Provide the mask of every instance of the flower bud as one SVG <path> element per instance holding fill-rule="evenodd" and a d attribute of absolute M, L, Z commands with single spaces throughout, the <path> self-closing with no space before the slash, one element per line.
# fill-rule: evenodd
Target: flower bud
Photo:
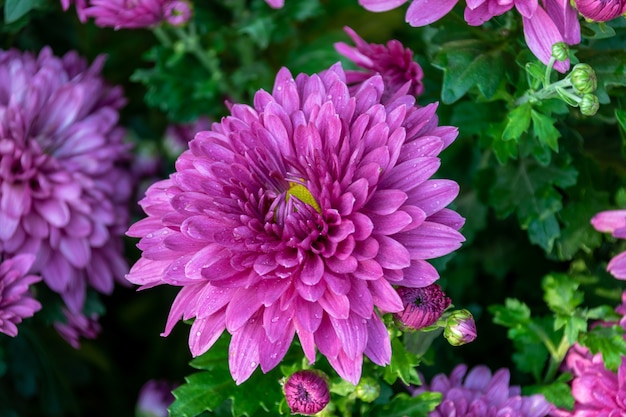
<path fill-rule="evenodd" d="M 626 13 L 626 0 L 575 0 L 575 4 L 580 14 L 584 16 L 587 20 L 596 21 L 608 21 Z"/>
<path fill-rule="evenodd" d="M 311 370 L 304 370 L 296 372 L 289 376 L 283 386 L 285 397 L 292 414 L 313 415 L 319 412 L 326 407 L 330 400 L 330 393 L 327 378 L 325 374 L 319 371 Z"/>
<path fill-rule="evenodd" d="M 437 284 L 432 284 L 426 287 L 418 288 L 399 287 L 397 291 L 401 298 L 405 307 L 404 311 L 394 314 L 395 319 L 400 322 L 402 326 L 410 329 L 417 330 L 433 325 L 442 315 L 446 308 L 450 305 L 451 301 Z"/>
<path fill-rule="evenodd" d="M 452 346 L 460 346 L 471 342 L 476 338 L 477 334 L 475 323 L 472 315 L 467 309 L 463 309 L 452 312 L 450 316 L 448 317 L 444 331 L 444 336 Z"/>
<path fill-rule="evenodd" d="M 168 408 L 175 398 L 171 391 L 176 388 L 178 384 L 175 384 L 168 381 L 151 379 L 144 384 L 140 391 L 136 407 L 135 414 L 138 417 L 168 417 Z"/>
<path fill-rule="evenodd" d="M 357 397 L 362 401 L 370 403 L 374 401 L 379 397 L 380 393 L 380 385 L 377 380 L 371 377 L 363 377 L 360 381 L 356 388 L 355 392 Z"/>
<path fill-rule="evenodd" d="M 566 61 L 569 57 L 569 49 L 568 45 L 564 42 L 557 42 L 552 45 L 551 51 L 551 55 L 558 61 Z"/>
<path fill-rule="evenodd" d="M 175 0 L 168 3 L 165 7 L 164 16 L 165 14 L 165 19 L 170 25 L 175 26 L 182 26 L 190 20 L 192 12 L 191 6 L 189 2 L 184 0 Z"/>
<path fill-rule="evenodd" d="M 572 71 L 570 80 L 572 85 L 577 92 L 581 94 L 587 94 L 591 93 L 595 91 L 597 87 L 597 78 L 595 72 L 591 66 L 587 64 L 582 63 L 575 65 Z"/>
<path fill-rule="evenodd" d="M 580 110 L 582 114 L 588 116 L 592 116 L 596 114 L 599 108 L 599 101 L 596 95 L 590 94 L 584 94 L 581 99 L 579 103 Z"/>

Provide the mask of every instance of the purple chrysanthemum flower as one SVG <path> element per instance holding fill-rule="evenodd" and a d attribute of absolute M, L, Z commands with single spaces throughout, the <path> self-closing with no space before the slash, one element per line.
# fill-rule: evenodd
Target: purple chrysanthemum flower
<path fill-rule="evenodd" d="M 321 372 L 313 370 L 302 370 L 294 373 L 287 378 L 283 386 L 283 389 L 286 400 L 292 414 L 313 415 L 324 409 L 330 400 L 330 394 L 329 387 L 326 375 Z"/>
<path fill-rule="evenodd" d="M 502 368 L 492 375 L 491 371 L 485 366 L 476 366 L 467 374 L 467 365 L 461 364 L 454 368 L 449 377 L 443 374 L 436 375 L 429 384 L 425 384 L 413 390 L 415 395 L 426 391 L 442 393 L 442 401 L 435 410 L 429 413 L 429 417 L 545 417 L 555 408 L 552 404 L 546 401 L 543 395 L 539 394 L 528 396 L 522 396 L 519 386 L 509 386 L 510 374 L 508 369 Z"/>
<path fill-rule="evenodd" d="M 356 47 L 350 46 L 342 42 L 336 43 L 335 48 L 338 52 L 351 60 L 366 71 L 345 71 L 348 85 L 358 85 L 377 73 L 381 75 L 385 84 L 385 91 L 387 95 L 382 100 L 386 101 L 400 90 L 400 94 L 409 94 L 417 97 L 423 93 L 424 89 L 422 81 L 423 71 L 420 65 L 413 60 L 413 50 L 406 48 L 397 40 L 391 40 L 385 45 L 366 43 L 351 27 L 344 27 L 344 29 L 355 43 Z"/>
<path fill-rule="evenodd" d="M 626 13 L 626 0 L 575 0 L 575 5 L 579 13 L 587 19 L 594 21 L 608 21 L 616 18 Z"/>
<path fill-rule="evenodd" d="M 363 354 L 379 365 L 389 364 L 391 352 L 389 336 L 378 312 L 401 312 L 403 303 L 392 285 L 421 288 L 439 279 L 436 271 L 426 260 L 455 251 L 464 239 L 458 231 L 464 221 L 456 212 L 445 208 L 459 193 L 455 181 L 429 179 L 441 164 L 437 155 L 456 138 L 457 128 L 437 126 L 436 103 L 418 109 L 412 96 L 401 96 L 383 106 L 384 82 L 378 74 L 362 84 L 357 92 L 350 93 L 342 67 L 338 64 L 319 74 L 293 76 L 285 67 L 279 71 L 272 94 L 262 90 L 255 95 L 254 107 L 233 104 L 230 115 L 207 131 L 198 133 L 176 163 L 176 173 L 149 188 L 145 199 L 139 202 L 148 216 L 131 227 L 128 234 L 140 238 L 141 258 L 131 270 L 128 280 L 145 288 L 161 284 L 182 286 L 170 312 L 164 334 L 168 335 L 178 320 L 195 318 L 188 342 L 194 357 L 208 350 L 225 329 L 232 335 L 229 354 L 230 371 L 237 384 L 246 380 L 259 364 L 265 373 L 280 363 L 296 334 L 309 361 L 314 362 L 317 348 L 344 379 L 356 384 L 360 378 Z"/>
<path fill-rule="evenodd" d="M 415 288 L 401 287 L 397 289 L 399 295 L 402 300 L 403 306 L 403 311 L 395 314 L 394 317 L 405 327 L 410 329 L 417 330 L 433 325 L 442 315 L 451 303 L 450 298 L 446 296 L 438 284 L 432 284 L 427 286 Z"/>
<path fill-rule="evenodd" d="M 122 282 L 127 269 L 123 254 L 122 237 L 128 222 L 128 201 L 131 191 L 129 171 L 120 165 L 130 158 L 129 148 L 122 141 L 124 132 L 116 126 L 119 109 L 125 102 L 120 88 L 112 88 L 105 84 L 99 73 L 104 62 L 104 57 L 98 58 L 91 67 L 73 51 L 60 58 L 53 56 L 49 48 L 44 48 L 38 56 L 13 50 L 0 51 L 0 225 L 0 252 L 10 256 L 26 253 L 37 255 L 31 271 L 42 276 L 44 282 L 62 297 L 71 314 L 79 314 L 83 307 L 88 285 L 105 295 L 112 292 L 115 280 Z"/>
<path fill-rule="evenodd" d="M 614 238 L 626 239 L 626 210 L 610 210 L 597 213 L 591 220 L 591 224 L 597 231 L 605 233 L 611 233 Z M 626 280 L 626 250 L 612 258 L 607 267 L 607 270 L 615 277 L 622 280 Z"/>
<path fill-rule="evenodd" d="M 66 308 L 62 308 L 62 312 L 65 318 L 65 321 L 59 321 L 54 323 L 54 327 L 57 331 L 70 345 L 76 349 L 80 349 L 80 338 L 94 339 L 101 333 L 101 327 L 98 321 L 99 317 L 95 312 L 87 316 L 81 313 L 73 313 Z"/>
<path fill-rule="evenodd" d="M 35 312 L 40 310 L 41 304 L 33 298 L 29 290 L 29 286 L 41 280 L 41 277 L 29 274 L 27 274 L 35 260 L 35 256 L 30 254 L 22 254 L 11 258 L 6 258 L 2 261 L 2 255 L 0 255 L 0 332 L 13 337 L 18 334 L 18 330 L 17 326 L 25 318 L 33 316 Z"/>
<path fill-rule="evenodd" d="M 135 415 L 138 417 L 168 417 L 168 408 L 175 399 L 172 392 L 178 385 L 165 380 L 160 380 L 152 379 L 145 383 L 140 390 L 137 402 Z"/>
<path fill-rule="evenodd" d="M 276 9 L 282 8 L 284 5 L 284 0 L 265 0 L 268 5 L 273 8 Z"/>

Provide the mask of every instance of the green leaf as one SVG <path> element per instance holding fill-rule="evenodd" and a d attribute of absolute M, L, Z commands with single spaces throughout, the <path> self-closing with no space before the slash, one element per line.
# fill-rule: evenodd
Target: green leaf
<path fill-rule="evenodd" d="M 622 362 L 622 358 L 626 355 L 626 341 L 623 336 L 624 331 L 618 324 L 611 326 L 597 326 L 587 333 L 581 336 L 579 342 L 583 345 L 589 348 L 592 353 L 601 353 L 605 366 L 610 370 L 615 372 Z"/>
<path fill-rule="evenodd" d="M 533 123 L 533 130 L 535 135 L 540 142 L 556 152 L 558 152 L 558 139 L 561 135 L 554 125 L 555 120 L 552 118 L 534 110 L 531 110 L 531 116 Z"/>
<path fill-rule="evenodd" d="M 569 275 L 554 273 L 545 276 L 542 281 L 542 287 L 544 291 L 544 299 L 552 311 L 558 314 L 570 315 L 574 314 L 575 309 L 583 302 L 584 296 L 583 292 L 578 291 L 579 283 Z"/>
<path fill-rule="evenodd" d="M 529 307 L 523 302 L 513 298 L 507 298 L 505 301 L 505 305 L 493 305 L 489 307 L 489 311 L 494 315 L 494 323 L 507 327 L 517 327 L 529 323 L 531 314 Z"/>
<path fill-rule="evenodd" d="M 548 253 L 552 250 L 555 241 L 560 235 L 560 228 L 556 215 L 562 208 L 562 193 L 555 187 L 564 188 L 575 184 L 578 172 L 568 161 L 555 162 L 548 166 L 542 166 L 535 161 L 521 160 L 517 166 L 511 164 L 499 167 L 495 171 L 495 182 L 489 191 L 489 203 L 495 209 L 498 216 L 504 218 L 515 212 L 522 228 L 528 230 L 529 238 L 531 242 L 540 246 Z"/>
<path fill-rule="evenodd" d="M 406 416 L 417 417 L 428 417 L 429 413 L 437 407 L 441 401 L 442 395 L 438 392 L 425 392 L 413 397 L 405 393 L 401 393 L 392 398 L 391 402 L 383 406 L 377 406 L 373 408 L 372 415 L 378 415 L 388 417 L 402 417 Z"/>
<path fill-rule="evenodd" d="M 506 141 L 511 140 L 517 141 L 523 133 L 527 131 L 530 125 L 531 115 L 531 107 L 530 103 L 525 103 L 508 112 L 506 125 L 502 134 L 502 140 Z"/>
<path fill-rule="evenodd" d="M 447 104 L 453 103 L 466 94 L 471 87 L 476 86 L 481 93 L 488 99 L 494 95 L 504 75 L 504 60 L 499 49 L 490 49 L 491 45 L 475 40 L 462 40 L 445 43 L 434 59 L 433 65 L 444 71 L 444 76 L 442 90 L 442 101 Z"/>
<path fill-rule="evenodd" d="M 220 384 L 227 384 L 223 379 L 223 375 L 211 372 L 200 372 L 185 377 L 186 383 L 180 386 L 173 391 L 175 400 L 168 409 L 171 416 L 184 417 L 195 417 L 206 411 L 212 411 L 224 401 L 228 397 L 224 389 L 220 389 Z"/>
<path fill-rule="evenodd" d="M 392 351 L 391 364 L 384 368 L 383 379 L 391 386 L 399 377 L 406 385 L 417 384 L 421 383 L 415 367 L 420 364 L 420 358 L 418 355 L 408 352 L 402 342 L 396 338 L 392 338 Z"/>
<path fill-rule="evenodd" d="M 574 406 L 574 400 L 571 387 L 569 383 L 572 377 L 570 373 L 563 373 L 552 383 L 545 385 L 526 386 L 522 388 L 523 395 L 528 396 L 535 394 L 543 394 L 547 401 L 562 409 L 572 410 Z"/>
<path fill-rule="evenodd" d="M 5 23 L 11 23 L 16 21 L 20 18 L 25 15 L 37 5 L 37 0 L 7 0 L 4 4 L 4 11 Z"/>

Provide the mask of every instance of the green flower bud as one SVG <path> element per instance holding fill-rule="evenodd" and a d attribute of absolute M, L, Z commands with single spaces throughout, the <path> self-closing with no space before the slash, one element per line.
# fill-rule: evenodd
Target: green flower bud
<path fill-rule="evenodd" d="M 362 401 L 370 403 L 377 399 L 380 394 L 380 385 L 377 380 L 371 377 L 363 377 L 360 381 L 356 388 L 355 392 L 357 397 Z"/>
<path fill-rule="evenodd" d="M 551 55 L 558 61 L 564 61 L 568 59 L 569 57 L 569 48 L 567 44 L 563 42 L 558 42 L 554 44 L 553 43 L 551 50 Z"/>
<path fill-rule="evenodd" d="M 570 80 L 572 85 L 577 92 L 581 94 L 587 94 L 591 93 L 595 91 L 597 87 L 597 78 L 595 72 L 591 66 L 587 64 L 582 63 L 577 65 L 572 69 Z"/>
<path fill-rule="evenodd" d="M 599 108 L 599 101 L 596 95 L 590 94 L 584 94 L 579 104 L 580 110 L 582 114 L 588 116 L 592 116 L 596 114 Z"/>
<path fill-rule="evenodd" d="M 476 338 L 477 334 L 475 323 L 472 314 L 466 309 L 453 311 L 448 318 L 444 330 L 444 336 L 452 346 L 460 346 L 471 342 Z"/>

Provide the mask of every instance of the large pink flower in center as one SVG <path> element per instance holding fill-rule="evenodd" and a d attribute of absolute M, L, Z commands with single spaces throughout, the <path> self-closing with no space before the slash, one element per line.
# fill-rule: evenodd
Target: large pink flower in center
<path fill-rule="evenodd" d="M 437 126 L 436 105 L 416 108 L 414 96 L 402 96 L 381 105 L 385 85 L 379 75 L 364 81 L 359 89 L 349 90 L 343 69 L 337 65 L 318 75 L 299 74 L 295 80 L 287 69 L 279 71 L 272 94 L 261 90 L 255 95 L 254 106 L 233 105 L 231 114 L 207 131 L 198 133 L 177 162 L 174 175 L 150 187 L 141 205 L 149 216 L 132 226 L 127 234 L 142 238 L 138 246 L 144 252 L 127 277 L 132 282 L 147 287 L 166 283 L 182 287 L 172 307 L 165 331 L 166 336 L 178 320 L 194 318 L 188 342 L 193 356 L 207 351 L 225 329 L 232 335 L 228 362 L 235 382 L 244 382 L 259 364 L 265 373 L 281 362 L 296 333 L 306 357 L 313 363 L 317 348 L 343 378 L 356 384 L 360 378 L 363 354 L 379 365 L 389 364 L 391 353 L 389 337 L 379 313 L 403 311 L 403 303 L 393 286 L 424 287 L 439 279 L 436 270 L 424 260 L 441 256 L 458 248 L 464 239 L 458 231 L 464 220 L 454 211 L 444 208 L 458 195 L 458 185 L 450 180 L 429 180 L 440 164 L 437 154 L 455 139 L 457 128 Z"/>

